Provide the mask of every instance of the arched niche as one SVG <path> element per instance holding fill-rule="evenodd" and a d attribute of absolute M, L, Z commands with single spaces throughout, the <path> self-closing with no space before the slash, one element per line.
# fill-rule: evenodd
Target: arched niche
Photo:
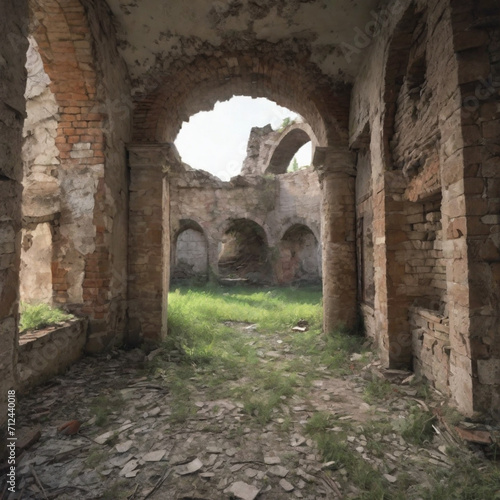
<path fill-rule="evenodd" d="M 208 278 L 208 246 L 207 239 L 202 227 L 197 222 L 190 220 L 182 220 L 179 228 L 176 232 L 172 241 L 172 250 L 171 257 L 172 265 L 171 278 L 172 282 L 183 281 L 205 282 Z"/>
<path fill-rule="evenodd" d="M 250 282 L 259 283 L 269 282 L 270 274 L 269 255 L 267 238 L 264 229 L 259 224 L 252 220 L 243 218 L 229 221 L 224 232 L 220 246 L 218 262 L 218 271 L 221 278 L 228 278 L 249 280 Z"/>
<path fill-rule="evenodd" d="M 321 261 L 320 246 L 316 237 L 311 229 L 307 226 L 303 224 L 294 224 L 285 231 L 278 245 L 279 255 L 275 265 L 277 281 L 281 284 L 315 284 L 321 282 Z"/>

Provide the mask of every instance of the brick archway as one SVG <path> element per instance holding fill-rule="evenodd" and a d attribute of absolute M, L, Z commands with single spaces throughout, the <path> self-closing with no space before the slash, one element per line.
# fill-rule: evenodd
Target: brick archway
<path fill-rule="evenodd" d="M 212 109 L 216 102 L 227 100 L 236 95 L 267 98 L 300 114 L 310 125 L 321 146 L 348 140 L 348 112 L 350 87 L 335 85 L 312 64 L 303 65 L 296 54 L 280 53 L 279 47 L 262 44 L 250 54 L 221 49 L 222 56 L 199 56 L 189 64 L 171 71 L 170 75 L 157 78 L 152 92 L 137 99 L 134 118 L 134 142 L 173 142 L 183 122 L 198 112 Z"/>

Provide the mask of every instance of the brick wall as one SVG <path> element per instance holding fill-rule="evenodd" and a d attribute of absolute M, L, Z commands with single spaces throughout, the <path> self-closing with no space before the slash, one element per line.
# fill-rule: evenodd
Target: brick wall
<path fill-rule="evenodd" d="M 50 89 L 58 105 L 59 117 L 55 142 L 58 150 L 61 215 L 54 232 L 54 255 L 52 266 L 54 302 L 90 318 L 89 350 L 98 350 L 113 342 L 119 342 L 125 329 L 126 291 L 127 183 L 125 144 L 130 137 L 130 113 L 129 89 L 126 69 L 118 54 L 110 12 L 102 2 L 71 0 L 61 4 L 52 0 L 43 0 L 33 5 L 34 34 L 50 83 Z"/>

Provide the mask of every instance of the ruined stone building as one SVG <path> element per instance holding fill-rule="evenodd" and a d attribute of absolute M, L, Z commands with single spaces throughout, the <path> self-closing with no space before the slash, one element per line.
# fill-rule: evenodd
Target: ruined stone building
<path fill-rule="evenodd" d="M 308 142 L 316 143 L 313 131 L 305 123 L 292 124 L 281 131 L 273 131 L 270 126 L 252 128 L 248 144 L 248 152 L 241 173 L 229 182 L 224 182 L 206 172 L 192 169 L 179 160 L 177 169 L 170 175 L 170 232 L 172 236 L 171 254 L 172 280 L 228 278 L 259 284 L 312 284 L 321 282 L 320 211 L 320 188 L 317 174 L 310 168 L 286 173 L 295 152 Z"/>
<path fill-rule="evenodd" d="M 172 145 L 184 120 L 236 95 L 267 98 L 300 114 L 314 135 L 314 171 L 295 176 L 306 201 L 309 193 L 308 175 L 319 176 L 322 227 L 308 227 L 321 244 L 325 332 L 355 323 L 360 314 L 385 366 L 415 369 L 466 412 L 500 412 L 500 5 L 497 0 L 271 0 L 172 1 L 154 0 L 1 0 L 0 24 L 0 391 L 3 406 L 8 388 L 19 385 L 18 308 L 20 294 L 36 295 L 89 320 L 82 339 L 88 353 L 133 340 L 156 341 L 167 333 L 171 247 L 183 230 L 191 230 L 187 244 L 209 225 L 215 233 L 206 240 L 208 260 L 217 252 L 211 241 L 242 228 L 243 213 L 232 213 L 234 227 L 181 214 L 185 178 L 178 175 L 179 159 Z M 266 234 L 265 220 L 254 233 L 277 244 L 292 225 L 304 226 L 307 213 L 288 220 L 276 210 L 276 228 Z M 278 191 L 280 175 L 271 183 L 264 179 L 248 189 Z M 61 356 L 48 342 L 43 361 L 55 366 Z M 243 173 L 263 166 L 250 156 Z M 279 154 L 268 172 L 279 175 Z M 303 141 L 298 130 L 288 140 Z"/>

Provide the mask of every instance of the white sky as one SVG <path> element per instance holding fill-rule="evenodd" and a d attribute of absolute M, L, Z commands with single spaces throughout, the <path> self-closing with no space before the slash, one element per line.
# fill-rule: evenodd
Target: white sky
<path fill-rule="evenodd" d="M 208 112 L 201 112 L 191 117 L 189 121 L 184 123 L 175 141 L 176 146 L 184 162 L 197 169 L 203 169 L 217 176 L 223 180 L 228 180 L 232 177 L 239 174 L 245 157 L 248 140 L 251 128 L 257 126 L 261 127 L 270 123 L 273 129 L 278 129 L 284 118 L 289 117 L 293 119 L 297 118 L 297 114 L 264 98 L 254 98 L 243 96 L 237 96 L 225 102 L 217 102 L 213 110 Z M 309 142 L 300 149 L 296 156 L 299 166 L 309 165 L 311 160 L 311 143 Z"/>

